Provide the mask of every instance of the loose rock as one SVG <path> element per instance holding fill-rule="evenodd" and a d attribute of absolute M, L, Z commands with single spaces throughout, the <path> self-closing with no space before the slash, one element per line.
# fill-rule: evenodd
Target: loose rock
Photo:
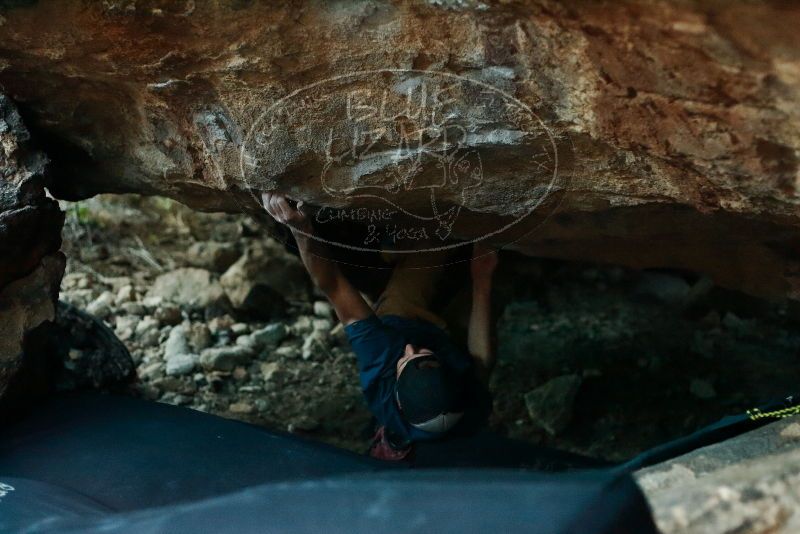
<path fill-rule="evenodd" d="M 125 303 L 132 301 L 134 297 L 134 287 L 131 285 L 123 285 L 119 290 L 116 295 L 115 300 L 115 304 L 118 306 Z"/>
<path fill-rule="evenodd" d="M 106 319 L 111 313 L 111 307 L 114 303 L 114 296 L 110 291 L 105 291 L 87 306 L 86 311 L 90 314 L 102 319 Z"/>
<path fill-rule="evenodd" d="M 250 336 L 256 346 L 260 348 L 276 346 L 285 339 L 289 332 L 287 326 L 282 323 L 272 323 L 263 328 L 253 332 Z"/>
<path fill-rule="evenodd" d="M 202 323 L 192 323 L 189 328 L 187 333 L 188 341 L 194 352 L 199 352 L 208 347 L 212 344 L 212 336 L 206 324 Z"/>
<path fill-rule="evenodd" d="M 165 365 L 159 361 L 157 362 L 153 362 L 139 368 L 138 375 L 140 379 L 149 380 L 155 379 L 163 374 Z"/>
<path fill-rule="evenodd" d="M 244 367 L 238 366 L 233 371 L 232 375 L 233 379 L 239 382 L 246 381 L 249 376 L 248 372 Z"/>
<path fill-rule="evenodd" d="M 281 373 L 281 369 L 280 365 L 276 362 L 267 362 L 261 364 L 260 369 L 264 382 L 274 381 Z"/>
<path fill-rule="evenodd" d="M 188 329 L 186 325 L 179 325 L 171 330 L 164 347 L 164 358 L 168 360 L 174 357 L 192 352 L 187 337 L 187 331 Z"/>
<path fill-rule="evenodd" d="M 220 304 L 224 296 L 224 292 L 219 282 L 213 277 L 212 273 L 204 269 L 192 268 L 180 268 L 157 277 L 147 294 L 148 297 L 158 297 L 192 309 L 198 309 Z"/>
<path fill-rule="evenodd" d="M 301 352 L 300 347 L 293 344 L 289 345 L 284 345 L 277 348 L 274 352 L 276 356 L 288 359 L 295 359 L 301 356 Z"/>
<path fill-rule="evenodd" d="M 169 376 L 173 376 L 186 375 L 192 372 L 195 368 L 200 357 L 196 354 L 188 353 L 174 355 L 167 359 L 166 360 L 166 374 Z"/>
<path fill-rule="evenodd" d="M 208 327 L 212 335 L 216 336 L 220 334 L 225 331 L 230 331 L 234 322 L 232 318 L 228 315 L 223 315 L 212 318 L 208 323 Z"/>
<path fill-rule="evenodd" d="M 328 354 L 327 347 L 328 342 L 327 335 L 327 331 L 323 330 L 315 330 L 304 339 L 304 340 L 301 352 L 303 360 L 308 360 L 315 356 L 317 360 Z"/>
<path fill-rule="evenodd" d="M 182 320 L 182 314 L 180 308 L 174 305 L 168 304 L 157 307 L 154 313 L 154 317 L 164 324 L 173 326 L 179 324 Z"/>
<path fill-rule="evenodd" d="M 207 269 L 214 272 L 223 272 L 235 262 L 239 256 L 239 252 L 236 245 L 232 243 L 209 241 L 193 243 L 186 252 L 186 260 L 188 264 L 195 267 Z"/>
<path fill-rule="evenodd" d="M 248 324 L 239 322 L 240 323 L 235 323 L 230 326 L 230 330 L 233 334 L 239 336 L 248 333 L 250 329 Z"/>
<path fill-rule="evenodd" d="M 159 321 L 152 317 L 146 316 L 136 324 L 135 335 L 137 340 L 142 347 L 152 347 L 158 345 L 160 333 L 159 328 Z"/>
<path fill-rule="evenodd" d="M 140 317 L 145 315 L 146 312 L 144 307 L 140 303 L 134 302 L 125 302 L 120 305 L 120 308 L 124 313 Z"/>
<path fill-rule="evenodd" d="M 321 318 L 330 319 L 333 317 L 333 309 L 329 302 L 325 301 L 314 301 L 313 308 L 314 314 Z"/>
<path fill-rule="evenodd" d="M 195 389 L 193 384 L 184 381 L 177 377 L 171 376 L 152 381 L 152 385 L 161 390 L 176 393 L 181 393 L 185 394 L 189 393 L 193 393 Z"/>
<path fill-rule="evenodd" d="M 532 422 L 553 436 L 563 431 L 568 425 L 572 417 L 574 401 L 583 379 L 577 374 L 561 376 L 553 379 L 528 393 L 524 397 L 527 410 Z"/>
<path fill-rule="evenodd" d="M 254 317 L 268 320 L 276 316 L 284 315 L 288 300 L 300 300 L 308 294 L 308 280 L 306 272 L 299 259 L 285 252 L 280 244 L 271 239 L 265 243 L 257 242 L 250 245 L 240 259 L 230 267 L 221 278 L 220 282 L 234 307 Z"/>
<path fill-rule="evenodd" d="M 139 322 L 139 318 L 138 317 L 126 315 L 117 317 L 115 327 L 115 332 L 121 341 L 125 341 L 129 340 L 133 337 L 135 329 Z"/>
<path fill-rule="evenodd" d="M 246 347 L 252 350 L 257 350 L 256 344 L 251 335 L 242 335 L 237 337 L 235 343 L 239 346 Z"/>
<path fill-rule="evenodd" d="M 253 408 L 252 404 L 245 402 L 238 402 L 232 403 L 229 407 L 229 411 L 233 413 L 242 414 L 249 414 L 253 412 Z"/>
<path fill-rule="evenodd" d="M 245 365 L 253 359 L 254 355 L 253 351 L 245 347 L 237 346 L 226 346 L 228 347 L 211 348 L 203 350 L 200 356 L 200 364 L 207 369 L 221 371 L 231 371 L 238 365 Z"/>

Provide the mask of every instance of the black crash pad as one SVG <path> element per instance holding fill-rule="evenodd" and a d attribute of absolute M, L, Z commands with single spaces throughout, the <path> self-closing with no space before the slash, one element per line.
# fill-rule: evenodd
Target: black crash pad
<path fill-rule="evenodd" d="M 0 431 L 0 532 L 60 533 L 79 532 L 131 533 L 164 533 L 317 532 L 469 532 L 476 531 L 566 533 L 656 532 L 645 499 L 628 474 L 605 469 L 553 474 L 517 469 L 405 469 L 317 443 L 182 408 L 122 397 L 85 394 L 54 398 L 32 410 L 30 414 Z"/>

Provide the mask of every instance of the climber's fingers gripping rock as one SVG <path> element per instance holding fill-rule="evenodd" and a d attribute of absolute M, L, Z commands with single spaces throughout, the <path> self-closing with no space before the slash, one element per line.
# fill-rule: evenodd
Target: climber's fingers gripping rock
<path fill-rule="evenodd" d="M 262 202 L 265 209 L 277 222 L 288 225 L 289 227 L 309 233 L 312 229 L 310 220 L 302 210 L 303 202 L 301 201 L 294 205 L 285 195 L 272 192 L 262 192 Z"/>

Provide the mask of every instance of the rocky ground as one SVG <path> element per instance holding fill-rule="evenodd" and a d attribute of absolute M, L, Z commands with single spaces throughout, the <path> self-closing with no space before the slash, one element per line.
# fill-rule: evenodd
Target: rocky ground
<path fill-rule="evenodd" d="M 361 452 L 367 446 L 370 418 L 361 399 L 353 356 L 328 304 L 308 284 L 299 261 L 253 221 L 243 216 L 198 213 L 163 198 L 103 197 L 64 206 L 68 211 L 64 248 L 69 260 L 60 298 L 103 319 L 127 346 L 137 367 L 137 379 L 131 387 L 132 394 L 301 434 Z M 491 384 L 496 404 L 491 427 L 512 437 L 610 459 L 621 459 L 732 413 L 795 391 L 800 373 L 800 311 L 787 303 L 766 302 L 722 289 L 696 275 L 672 272 L 635 272 L 619 268 L 541 260 L 503 253 L 497 279 L 499 363 Z M 81 359 L 80 350 L 73 350 L 69 358 Z"/>

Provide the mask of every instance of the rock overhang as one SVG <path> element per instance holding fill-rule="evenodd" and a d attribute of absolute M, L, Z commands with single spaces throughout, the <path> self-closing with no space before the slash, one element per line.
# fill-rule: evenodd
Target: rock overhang
<path fill-rule="evenodd" d="M 481 169 L 480 187 L 441 191 L 440 211 L 461 210 L 446 238 L 470 241 L 504 225 L 507 218 L 535 206 L 519 231 L 490 237 L 489 242 L 536 255 L 611 262 L 637 267 L 670 267 L 705 272 L 724 285 L 767 296 L 798 296 L 800 201 L 798 186 L 800 44 L 790 25 L 800 21 L 800 10 L 788 5 L 755 5 L 745 2 L 661 2 L 646 7 L 634 1 L 602 7 L 573 1 L 554 6 L 539 2 L 446 6 L 421 3 L 304 4 L 283 7 L 232 3 L 185 5 L 154 1 L 128 5 L 84 3 L 7 8 L 3 13 L 0 85 L 19 102 L 27 122 L 51 159 L 50 188 L 61 198 L 81 198 L 105 191 L 166 195 L 202 210 L 257 211 L 252 187 L 277 188 L 319 207 L 387 207 L 379 199 L 351 194 L 352 188 L 330 187 L 323 178 L 330 175 L 338 185 L 359 182 L 383 185 L 395 175 L 399 203 L 411 213 L 427 200 L 425 188 L 406 188 L 411 168 L 422 158 L 426 170 L 411 177 L 429 184 L 441 169 Z M 403 144 L 365 135 L 348 147 L 359 151 L 354 161 L 343 161 L 335 142 L 354 134 L 343 119 L 380 107 L 383 99 L 412 95 L 419 101 L 421 81 L 432 77 L 440 72 L 439 80 L 468 80 L 455 89 L 452 107 L 438 110 L 458 113 L 460 159 L 449 155 L 447 144 Z M 253 127 L 270 107 L 283 102 L 294 117 L 271 129 L 274 142 L 255 158 L 261 165 L 255 182 L 242 169 Z M 495 106 L 476 107 L 475 87 L 540 121 L 498 120 Z M 530 169 L 558 163 L 552 184 Z M 394 113 L 391 124 L 397 129 L 419 121 Z M 431 138 L 433 118 L 421 128 Z M 531 156 L 550 147 L 547 160 Z M 371 122 L 360 133 L 376 132 Z"/>

